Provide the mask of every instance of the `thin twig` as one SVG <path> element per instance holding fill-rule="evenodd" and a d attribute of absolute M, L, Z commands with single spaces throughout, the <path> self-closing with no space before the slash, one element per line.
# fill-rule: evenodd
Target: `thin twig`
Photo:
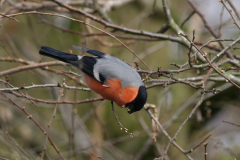
<path fill-rule="evenodd" d="M 101 160 L 105 160 L 105 159 L 99 156 L 97 156 L 92 153 L 91 152 L 92 156 L 93 156 Z"/>
<path fill-rule="evenodd" d="M 208 142 L 206 142 L 204 143 L 205 151 L 205 155 L 204 153 L 205 160 L 207 160 L 207 148 Z"/>
<path fill-rule="evenodd" d="M 188 153 L 191 153 L 205 142 L 211 135 L 212 134 L 209 135 L 197 145 L 188 151 Z"/>
<path fill-rule="evenodd" d="M 54 61 L 50 62 L 38 63 L 30 64 L 25 66 L 21 66 L 11 69 L 10 69 L 0 72 L 0 76 L 2 76 L 9 75 L 14 73 L 19 72 L 26 70 L 33 69 L 41 67 L 56 65 L 65 65 L 63 66 L 67 65 L 66 63 L 57 61 Z"/>
<path fill-rule="evenodd" d="M 117 121 L 121 128 L 119 129 L 123 130 L 122 129 L 132 138 L 133 138 L 133 134 L 128 132 L 128 129 L 123 126 L 119 120 L 118 117 L 115 112 L 114 108 L 113 101 L 111 101 L 112 108 L 112 112 L 114 115 Z"/>
<path fill-rule="evenodd" d="M 45 134 L 46 134 L 46 132 L 40 125 L 33 117 L 33 116 L 28 113 L 25 108 L 26 107 L 21 107 L 15 103 L 12 99 L 8 98 L 4 93 L 0 92 L 0 94 L 1 94 L 15 106 L 19 109 L 23 111 L 27 116 L 28 119 L 32 120 L 41 131 Z M 55 150 L 58 154 L 61 159 L 64 160 L 64 158 L 62 156 L 60 151 L 57 147 L 53 142 L 51 138 L 47 135 L 47 137 L 49 141 Z"/>
<path fill-rule="evenodd" d="M 188 62 L 190 67 L 192 67 L 191 60 L 191 53 L 192 47 L 192 43 L 190 45 L 188 56 L 188 60 L 189 58 Z M 192 41 L 193 43 L 195 39 L 195 30 L 193 32 L 193 36 Z"/>
<path fill-rule="evenodd" d="M 240 26 L 238 22 L 232 12 L 233 11 L 229 9 L 226 4 L 224 0 L 219 0 L 219 2 L 221 2 L 225 7 L 231 16 L 233 20 L 235 25 L 240 29 Z"/>
<path fill-rule="evenodd" d="M 27 99 L 30 99 L 36 102 L 44 103 L 49 104 L 54 104 L 58 103 L 63 104 L 77 104 L 86 103 L 98 101 L 102 101 L 105 99 L 101 98 L 95 98 L 82 100 L 74 101 L 69 101 L 63 100 L 65 101 L 58 101 L 60 102 L 56 101 L 46 100 L 35 98 L 30 96 L 29 95 Z M 20 95 L 22 94 L 17 94 L 16 92 L 12 92 L 10 93 L 18 97 L 25 98 L 27 97 Z"/>
<path fill-rule="evenodd" d="M 188 1 L 190 5 L 199 16 L 202 20 L 204 24 L 204 25 L 208 30 L 216 39 L 219 38 L 212 28 L 209 24 L 205 17 L 197 7 L 193 1 L 194 0 L 186 0 Z M 227 52 L 226 51 L 227 55 L 230 59 L 234 59 L 233 55 L 228 51 Z M 223 42 L 219 41 L 220 46 L 223 48 L 225 48 L 225 46 Z"/>
<path fill-rule="evenodd" d="M 14 21 L 20 22 L 18 20 L 13 17 L 10 17 L 6 15 L 0 13 L 1 16 L 8 18 L 11 20 L 16 20 Z"/>
<path fill-rule="evenodd" d="M 226 79 L 226 81 L 231 83 L 239 89 L 240 89 L 240 86 L 239 86 L 235 83 L 229 78 L 224 75 L 212 65 L 211 61 L 208 59 L 206 53 L 203 53 L 193 42 L 193 45 L 203 56 L 207 61 L 212 68 L 219 74 Z M 179 34 L 185 37 L 189 42 L 191 42 L 187 35 L 181 34 Z M 216 57 L 219 57 L 221 54 L 220 55 L 221 51 Z M 238 42 L 240 39 L 239 37 L 237 40 Z M 227 46 L 230 48 L 231 45 Z"/>
<path fill-rule="evenodd" d="M 227 0 L 227 1 L 234 11 L 238 18 L 239 19 L 240 19 L 240 15 L 234 4 L 233 4 L 231 0 Z"/>
<path fill-rule="evenodd" d="M 163 133 L 168 139 L 169 140 L 171 140 L 172 139 L 163 127 L 152 113 L 149 108 L 146 108 L 146 110 L 150 116 L 156 123 L 159 127 L 160 129 Z M 184 149 L 183 149 L 174 141 L 172 142 L 174 146 L 188 158 L 188 159 L 193 160 Z"/>
<path fill-rule="evenodd" d="M 22 93 L 21 91 L 17 90 L 17 92 L 18 92 L 24 97 L 31 101 L 31 103 L 38 107 L 39 107 L 35 102 L 30 99 L 32 98 L 29 98 L 29 96 Z M 0 78 L 0 82 L 1 82 L 5 83 L 8 88 L 9 86 L 13 88 L 16 88 L 7 81 L 1 80 Z M 22 86 L 24 86 L 23 84 Z M 8 77 L 8 76 L 7 75 L 7 77 Z M 11 88 L 10 87 L 10 89 L 11 89 Z"/>
<path fill-rule="evenodd" d="M 44 143 L 41 155 L 42 160 L 44 157 L 44 153 L 46 152 L 46 148 L 48 140 L 49 130 L 50 132 L 50 127 L 52 123 L 56 116 L 57 108 L 58 110 L 59 103 L 56 103 L 53 113 L 52 117 L 50 121 L 47 126 L 47 130 L 45 136 L 46 134 L 45 145 Z M 65 96 L 64 95 L 63 92 L 64 94 L 64 87 L 63 87 L 60 92 L 60 94 L 57 101 L 58 102 L 60 101 L 61 97 Z M 65 84 L 65 79 L 63 83 Z"/>
<path fill-rule="evenodd" d="M 181 23 L 180 28 L 183 28 L 183 26 L 195 13 L 195 11 L 191 11 L 193 12 Z"/>
<path fill-rule="evenodd" d="M 222 36 L 221 30 L 222 28 L 222 22 L 223 18 L 224 6 L 222 6 L 222 10 L 220 15 L 220 19 L 219 32 L 218 37 L 221 38 Z"/>
<path fill-rule="evenodd" d="M 196 111 L 200 105 L 201 105 L 204 98 L 204 94 L 202 94 L 199 101 L 198 102 L 191 112 L 181 125 L 178 129 L 174 136 L 173 137 L 169 142 L 165 150 L 163 157 L 163 159 L 165 155 L 167 155 L 168 150 L 171 144 L 176 138 L 178 134 L 182 128 L 186 123 L 192 116 Z"/>
<path fill-rule="evenodd" d="M 240 125 L 230 122 L 226 121 L 222 121 L 225 123 L 227 123 L 235 126 L 240 127 Z"/>
<path fill-rule="evenodd" d="M 93 25 L 89 24 L 84 21 L 79 20 L 72 18 L 62 15 L 50 13 L 47 13 L 32 11 L 28 12 L 26 12 L 13 14 L 7 15 L 10 17 L 12 17 L 25 14 L 31 14 L 48 15 L 55 16 L 64 18 L 69 19 L 73 21 L 81 23 L 91 27 L 97 30 L 101 31 L 101 32 L 106 34 L 118 41 L 120 43 L 131 52 L 147 67 L 150 71 L 152 71 L 144 61 L 140 58 L 139 57 L 134 51 L 127 46 L 121 41 L 113 35 L 103 30 L 98 28 Z M 54 1 L 63 6 L 69 9 L 70 8 L 74 9 L 73 8 L 73 7 L 66 5 L 68 4 L 63 4 L 63 3 L 57 0 L 54 0 Z M 95 20 L 97 19 L 96 17 L 92 17 L 92 15 L 89 17 L 92 18 Z M 78 12 L 81 9 L 77 9 Z M 0 75 L 1 77 L 1 72 Z M 88 16 L 88 13 L 87 14 Z"/>
<path fill-rule="evenodd" d="M 25 86 L 23 85 L 19 87 L 9 88 L 0 88 L 0 91 L 13 91 L 26 90 L 36 88 L 43 88 L 52 87 L 56 87 L 63 88 L 63 87 L 70 90 L 77 90 L 88 91 L 92 91 L 88 88 L 85 88 L 73 86 L 67 86 L 66 84 L 64 85 L 59 83 L 57 84 L 44 84 L 36 85 L 34 84 L 30 86 Z M 0 82 L 2 81 L 0 78 Z"/>
<path fill-rule="evenodd" d="M 8 132 L 5 132 L 6 136 L 7 134 L 8 139 L 10 139 L 19 149 L 27 158 L 31 160 L 33 158 L 20 146 L 19 145 L 14 138 L 10 136 Z"/>

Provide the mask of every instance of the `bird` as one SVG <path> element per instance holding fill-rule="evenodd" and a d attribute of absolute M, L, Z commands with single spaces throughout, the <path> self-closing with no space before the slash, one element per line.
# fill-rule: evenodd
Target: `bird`
<path fill-rule="evenodd" d="M 129 114 L 139 111 L 143 108 L 147 100 L 147 91 L 145 86 L 141 79 L 140 75 L 128 64 L 122 60 L 99 51 L 75 45 L 73 45 L 74 48 L 80 51 L 89 53 L 94 56 L 82 56 L 66 53 L 46 46 L 42 46 L 39 52 L 40 56 L 41 55 L 47 56 L 70 64 L 76 69 L 80 70 L 81 76 L 82 79 L 91 90 L 97 93 L 107 100 L 111 101 L 113 108 L 113 102 L 115 102 L 118 106 L 123 108 L 127 108 Z"/>

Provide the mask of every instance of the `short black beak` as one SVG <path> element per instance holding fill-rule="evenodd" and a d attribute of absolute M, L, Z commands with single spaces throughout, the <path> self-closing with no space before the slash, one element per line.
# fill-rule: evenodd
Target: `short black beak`
<path fill-rule="evenodd" d="M 133 107 L 133 105 L 132 104 L 129 104 L 125 105 L 127 108 L 129 114 L 133 113 L 133 109 L 132 111 Z"/>
<path fill-rule="evenodd" d="M 128 112 L 129 114 L 134 113 L 130 110 L 128 110 Z"/>

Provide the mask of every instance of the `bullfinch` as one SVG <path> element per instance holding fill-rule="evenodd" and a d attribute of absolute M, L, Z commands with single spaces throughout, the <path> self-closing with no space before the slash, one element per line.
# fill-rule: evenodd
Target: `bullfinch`
<path fill-rule="evenodd" d="M 147 93 L 146 88 L 143 83 L 140 76 L 133 68 L 123 61 L 119 59 L 109 55 L 96 50 L 86 48 L 79 46 L 72 46 L 78 50 L 86 52 L 93 55 L 93 57 L 89 56 L 82 56 L 65 53 L 46 46 L 42 46 L 39 52 L 42 55 L 50 57 L 70 64 L 76 68 L 76 67 L 80 70 L 83 80 L 90 89 L 99 94 L 105 99 L 109 100 L 112 102 L 114 101 L 118 106 L 123 107 L 128 107 L 128 114 L 141 110 L 146 102 L 147 98 Z"/>

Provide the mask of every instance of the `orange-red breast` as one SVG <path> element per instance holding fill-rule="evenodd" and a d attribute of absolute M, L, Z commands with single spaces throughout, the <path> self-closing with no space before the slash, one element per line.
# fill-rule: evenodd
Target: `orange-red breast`
<path fill-rule="evenodd" d="M 146 102 L 147 98 L 147 93 L 146 88 L 143 83 L 139 74 L 130 66 L 122 60 L 101 52 L 79 46 L 72 46 L 80 51 L 84 51 L 90 54 L 94 55 L 94 57 L 84 56 L 80 56 L 66 53 L 50 48 L 51 47 L 42 46 L 39 52 L 42 55 L 54 58 L 61 61 L 68 63 L 80 69 L 82 76 L 83 80 L 90 89 L 99 94 L 105 99 L 115 102 L 118 106 L 122 107 L 125 105 L 128 109 L 128 113 L 132 113 L 141 110 Z"/>

